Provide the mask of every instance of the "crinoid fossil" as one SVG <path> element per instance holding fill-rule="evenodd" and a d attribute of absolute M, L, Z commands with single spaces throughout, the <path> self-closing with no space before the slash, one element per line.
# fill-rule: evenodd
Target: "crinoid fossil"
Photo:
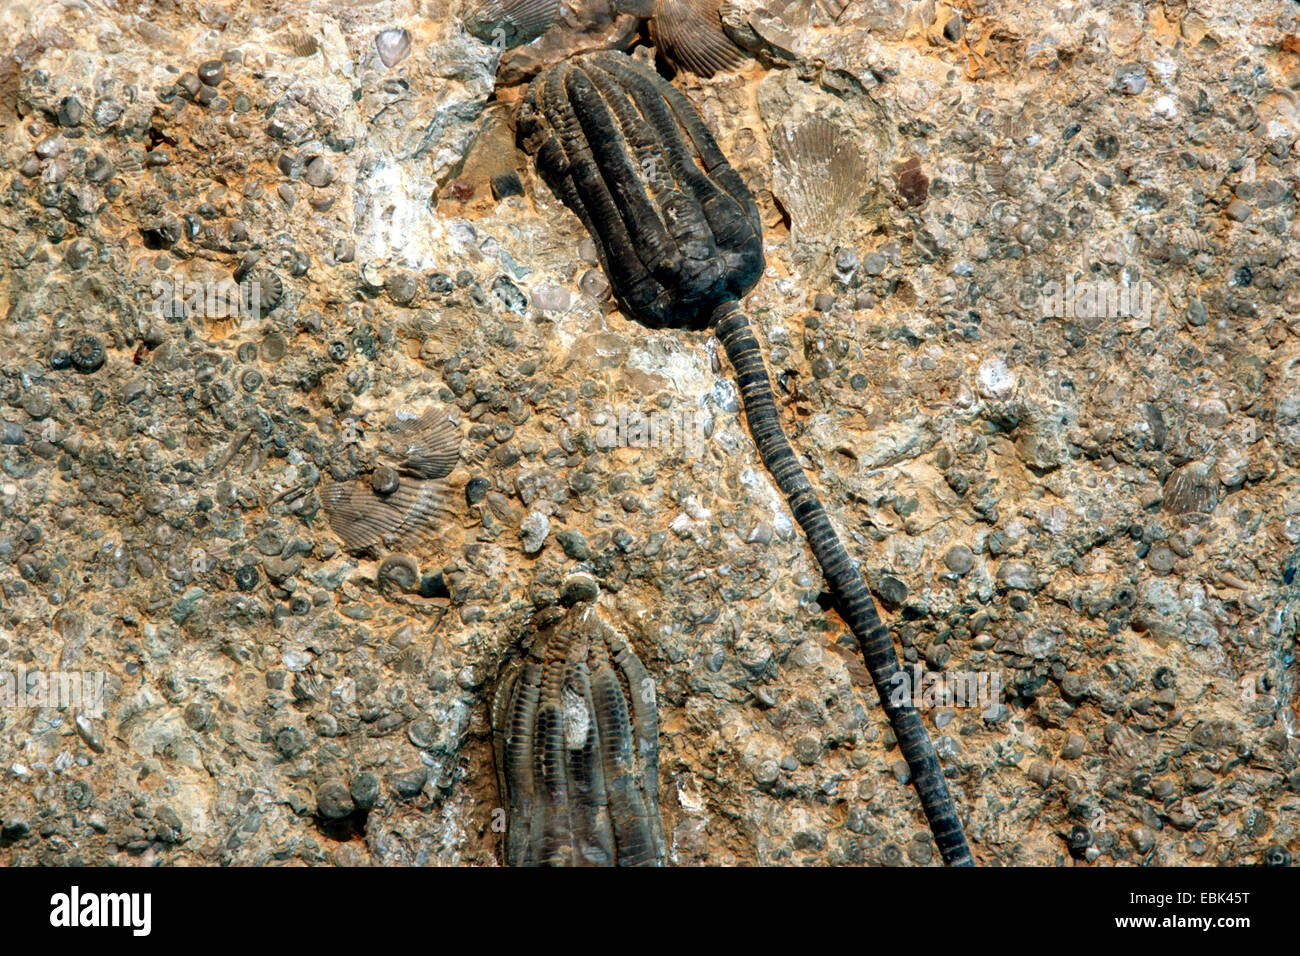
<path fill-rule="evenodd" d="M 533 82 L 520 107 L 519 130 L 541 176 L 590 230 L 612 287 L 625 310 L 647 325 L 713 329 L 736 373 L 750 431 L 762 459 L 804 531 L 843 617 L 856 637 L 943 857 L 950 865 L 972 862 L 962 827 L 925 725 L 912 703 L 893 692 L 902 676 L 897 654 L 860 573 L 839 538 L 783 432 L 763 355 L 738 300 L 758 282 L 764 266 L 760 219 L 750 191 L 725 158 L 690 101 L 655 72 L 620 53 L 595 53 L 574 57 L 543 72 Z M 841 147 L 833 144 L 820 154 L 835 159 Z"/>
<path fill-rule="evenodd" d="M 724 158 L 699 115 L 679 91 L 622 53 L 595 53 L 573 58 L 537 76 L 520 106 L 519 131 L 543 178 L 588 227 L 614 291 L 627 309 L 648 325 L 706 327 L 716 304 L 740 298 L 757 282 L 764 265 L 761 230 L 752 194 Z"/>
<path fill-rule="evenodd" d="M 773 193 L 790 216 L 795 240 L 820 244 L 840 234 L 844 225 L 855 213 L 864 195 L 871 172 L 861 145 L 853 133 L 832 120 L 811 114 L 799 119 L 787 119 L 776 125 L 771 134 L 773 157 Z"/>
<path fill-rule="evenodd" d="M 652 41 L 660 53 L 676 67 L 707 78 L 716 73 L 738 69 L 745 60 L 742 52 L 723 31 L 719 10 L 720 0 L 655 0 L 649 14 L 649 28 Z"/>
<path fill-rule="evenodd" d="M 658 732 L 654 682 L 623 638 L 603 619 L 596 605 L 583 602 L 569 610 L 553 607 L 540 610 L 513 653 L 503 662 L 492 706 L 494 752 L 501 794 L 507 806 L 506 861 L 511 866 L 658 866 L 664 863 L 665 850 L 658 808 Z"/>
<path fill-rule="evenodd" d="M 486 42 L 499 44 L 505 49 L 528 43 L 544 34 L 556 20 L 560 12 L 561 0 L 478 0 L 471 8 L 464 21 L 466 29 L 473 35 Z"/>
<path fill-rule="evenodd" d="M 431 409 L 422 414 L 406 416 L 395 414 L 383 430 L 377 444 L 374 467 L 366 473 L 340 481 L 328 477 L 322 480 L 319 495 L 330 525 L 350 553 L 373 556 L 392 551 L 413 550 L 433 536 L 452 499 L 443 480 L 454 468 L 459 456 L 460 432 L 443 411 Z"/>

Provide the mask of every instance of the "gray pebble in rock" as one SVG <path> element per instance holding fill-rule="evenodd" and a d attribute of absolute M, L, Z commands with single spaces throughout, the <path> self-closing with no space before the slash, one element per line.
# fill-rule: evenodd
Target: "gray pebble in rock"
<path fill-rule="evenodd" d="M 364 772 L 353 777 L 350 786 L 350 794 L 357 808 L 368 811 L 374 808 L 378 802 L 380 787 L 380 781 L 374 773 Z"/>
<path fill-rule="evenodd" d="M 78 127 L 84 118 L 85 112 L 83 105 L 75 96 L 68 96 L 60 103 L 57 113 L 57 118 L 60 125 L 64 127 Z"/>
<path fill-rule="evenodd" d="M 880 580 L 876 592 L 884 604 L 891 608 L 896 608 L 902 605 L 907 598 L 908 590 L 905 583 L 893 576 L 885 575 Z"/>
<path fill-rule="evenodd" d="M 112 97 L 107 97 L 96 102 L 92 112 L 92 118 L 96 125 L 102 128 L 109 126 L 120 118 L 125 108 L 121 102 Z"/>
<path fill-rule="evenodd" d="M 1143 854 L 1148 853 L 1154 846 L 1155 839 L 1153 830 L 1146 826 L 1137 826 L 1127 830 L 1127 836 L 1131 845 L 1136 852 Z"/>
<path fill-rule="evenodd" d="M 549 518 L 540 512 L 535 511 L 529 513 L 524 519 L 520 527 L 520 540 L 525 554 L 533 555 L 541 551 L 549 533 Z"/>
<path fill-rule="evenodd" d="M 226 74 L 226 65 L 220 60 L 209 60 L 201 63 L 197 70 L 197 76 L 203 83 L 211 87 L 215 87 L 221 83 Z"/>
<path fill-rule="evenodd" d="M 327 819 L 341 819 L 351 814 L 356 808 L 348 786 L 341 780 L 334 779 L 323 784 L 317 791 L 317 800 L 318 814 Z"/>
<path fill-rule="evenodd" d="M 494 281 L 491 288 L 493 294 L 504 307 L 518 314 L 523 314 L 527 307 L 527 299 L 517 285 L 508 276 L 500 275 Z"/>
<path fill-rule="evenodd" d="M 303 176 L 304 180 L 310 185 L 317 188 L 324 188 L 332 183 L 334 174 L 330 163 L 323 157 L 317 155 L 307 166 Z"/>
<path fill-rule="evenodd" d="M 482 502 L 487 495 L 491 488 L 491 484 L 487 479 L 480 477 L 474 477 L 466 484 L 465 493 L 466 500 L 468 505 L 472 506 Z"/>
<path fill-rule="evenodd" d="M 1140 63 L 1130 62 L 1120 67 L 1116 75 L 1116 87 L 1123 95 L 1139 95 L 1145 90 L 1147 83 L 1147 76 L 1145 68 Z"/>
<path fill-rule="evenodd" d="M 1228 205 L 1225 210 L 1225 214 L 1228 219 L 1237 222 L 1243 222 L 1250 218 L 1253 211 L 1251 206 L 1247 203 L 1239 199 L 1233 199 Z"/>
<path fill-rule="evenodd" d="M 203 86 L 202 82 L 196 74 L 192 73 L 185 73 L 177 80 L 177 86 L 182 94 L 192 99 L 198 95 Z"/>
<path fill-rule="evenodd" d="M 780 773 L 780 768 L 774 760 L 768 759 L 762 761 L 756 766 L 752 772 L 755 781 L 761 786 L 769 786 L 775 783 L 779 779 Z"/>
<path fill-rule="evenodd" d="M 418 795 L 423 789 L 428 778 L 426 768 L 418 768 L 413 770 L 393 775 L 389 778 L 394 791 L 401 799 L 409 799 Z"/>
<path fill-rule="evenodd" d="M 530 294 L 534 307 L 542 311 L 551 312 L 558 312 L 567 310 L 571 302 L 571 296 L 567 289 L 553 284 L 539 284 L 530 288 Z"/>
<path fill-rule="evenodd" d="M 375 46 L 381 60 L 386 67 L 390 68 L 398 64 L 409 55 L 411 48 L 410 36 L 407 30 L 401 28 L 384 30 L 375 37 Z"/>
<path fill-rule="evenodd" d="M 561 592 L 561 602 L 568 607 L 579 603 L 596 601 L 601 590 L 598 581 L 592 575 L 584 573 L 575 573 L 566 577 Z"/>
<path fill-rule="evenodd" d="M 960 575 L 964 575 L 973 569 L 974 563 L 974 556 L 970 548 L 963 545 L 955 545 L 949 549 L 945 555 L 944 561 L 949 570 Z"/>
<path fill-rule="evenodd" d="M 579 287 L 583 294 L 599 302 L 604 300 L 608 295 L 610 291 L 609 283 L 600 269 L 592 269 L 585 272 L 579 280 Z"/>
<path fill-rule="evenodd" d="M 1031 565 L 1024 561 L 1010 560 L 1002 563 L 997 572 L 997 580 L 1003 587 L 1023 590 L 1034 590 L 1038 585 L 1038 577 Z"/>
<path fill-rule="evenodd" d="M 408 739 L 416 747 L 423 750 L 429 750 L 437 743 L 438 737 L 437 728 L 431 718 L 424 717 L 413 721 L 409 726 L 407 732 Z"/>
<path fill-rule="evenodd" d="M 577 561 L 586 561 L 590 556 L 590 548 L 584 535 L 580 531 L 569 529 L 557 533 L 556 538 L 568 557 Z"/>

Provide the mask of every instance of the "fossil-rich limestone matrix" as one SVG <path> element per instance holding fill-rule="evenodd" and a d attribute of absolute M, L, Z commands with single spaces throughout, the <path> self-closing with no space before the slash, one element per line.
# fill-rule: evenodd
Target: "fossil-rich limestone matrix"
<path fill-rule="evenodd" d="M 899 689 L 921 713 L 978 865 L 1288 864 L 1300 850 L 1297 635 L 1300 587 L 1300 222 L 1300 6 L 1286 1 L 895 3 L 864 0 L 364 2 L 18 3 L 0 10 L 0 864 L 479 864 L 603 861 L 628 846 L 654 863 L 939 865 L 939 856 L 880 701 L 812 553 L 754 446 L 726 355 L 701 332 L 646 328 L 618 307 L 590 236 L 516 145 L 515 113 L 532 76 L 575 53 L 618 48 L 663 74 L 698 111 L 756 202 L 766 267 L 743 304 L 770 368 L 781 424 L 905 658 Z M 631 763 L 565 765 L 597 798 L 585 838 L 553 826 L 513 859 L 493 744 L 493 702 L 535 645 L 539 668 L 567 666 L 537 730 L 577 762 L 599 716 Z M 654 686 L 648 715 L 586 706 L 581 676 L 624 653 Z M 648 707 L 616 664 L 607 689 Z M 586 649 L 550 650 L 545 634 L 579 635 Z"/>

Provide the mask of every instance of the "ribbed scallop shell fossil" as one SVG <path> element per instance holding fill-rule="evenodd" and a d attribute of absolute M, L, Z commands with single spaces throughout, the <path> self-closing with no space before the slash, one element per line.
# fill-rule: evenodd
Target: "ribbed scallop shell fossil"
<path fill-rule="evenodd" d="M 390 495 L 378 495 L 368 481 L 336 482 L 326 480 L 318 492 L 332 528 L 342 538 L 346 549 L 355 554 L 368 554 L 400 549 L 412 550 L 429 539 L 439 518 L 450 504 L 450 498 L 440 487 L 424 482 L 404 482 Z"/>
<path fill-rule="evenodd" d="M 665 850 L 658 808 L 658 723 L 653 680 L 622 637 L 604 620 L 595 604 L 579 603 L 568 611 L 550 607 L 540 612 L 514 653 L 503 664 L 492 707 L 494 752 L 501 792 L 507 807 L 506 862 L 512 866 L 658 866 L 664 863 Z"/>
<path fill-rule="evenodd" d="M 380 442 L 379 451 L 396 462 L 400 472 L 424 479 L 435 479 L 444 477 L 452 472 L 459 457 L 460 433 L 456 425 L 447 418 L 445 413 L 432 407 L 419 416 L 407 417 L 398 412 L 385 430 Z"/>
<path fill-rule="evenodd" d="M 1211 514 L 1218 501 L 1219 481 L 1211 463 L 1204 461 L 1192 461 L 1171 472 L 1165 482 L 1163 490 L 1163 510 L 1173 515 Z"/>
<path fill-rule="evenodd" d="M 718 72 L 736 70 L 744 61 L 743 53 L 724 32 L 719 12 L 720 0 L 656 0 L 649 21 L 650 37 L 660 53 L 676 67 L 707 78 Z"/>
<path fill-rule="evenodd" d="M 471 9 L 465 19 L 466 30 L 486 42 L 497 42 L 508 48 L 528 43 L 544 34 L 556 20 L 560 10 L 560 0 L 479 0 Z"/>
<path fill-rule="evenodd" d="M 342 482 L 324 477 L 318 493 L 331 527 L 342 540 L 347 551 L 355 554 L 376 555 L 391 551 L 409 551 L 430 540 L 453 500 L 442 479 L 453 470 L 459 455 L 460 431 L 440 410 L 431 409 L 422 414 L 406 418 L 394 416 L 378 442 L 377 466 L 369 473 Z"/>
<path fill-rule="evenodd" d="M 774 128 L 771 135 L 774 161 L 773 192 L 791 217 L 796 238 L 804 239 L 834 235 L 846 220 L 856 213 L 872 171 L 854 134 L 831 120 L 818 116 L 809 116 L 798 120 L 783 121 Z"/>
<path fill-rule="evenodd" d="M 303 32 L 291 32 L 284 37 L 285 42 L 294 55 L 300 57 L 306 57 L 311 56 L 318 52 L 320 48 L 319 41 L 314 34 Z"/>

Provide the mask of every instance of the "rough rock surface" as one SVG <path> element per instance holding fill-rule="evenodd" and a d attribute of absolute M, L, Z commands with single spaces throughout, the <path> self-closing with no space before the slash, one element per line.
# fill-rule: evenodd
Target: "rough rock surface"
<path fill-rule="evenodd" d="M 746 433 L 729 371 L 706 334 L 641 328 L 614 309 L 588 237 L 515 149 L 511 115 L 531 63 L 636 35 L 595 14 L 512 51 L 465 32 L 463 3 L 152 2 L 116 7 L 35 1 L 0 8 L 0 675 L 106 674 L 103 706 L 0 706 L 0 863 L 488 864 L 502 859 L 487 704 L 499 661 L 538 607 L 595 596 L 657 681 L 663 827 L 672 863 L 933 865 L 938 860 L 859 657 L 822 597 L 820 576 Z M 1300 7 L 1288 2 L 932 3 L 724 3 L 721 19 L 745 55 L 739 71 L 676 76 L 760 201 L 770 269 L 746 304 L 765 340 L 791 438 L 879 598 L 905 657 L 931 671 L 996 676 L 996 700 L 926 711 L 977 861 L 986 864 L 1287 863 L 1300 849 L 1296 636 L 1300 602 L 1300 220 L 1296 220 L 1300 111 Z M 320 509 L 319 482 L 371 464 L 386 415 L 433 402 L 455 410 L 465 436 L 442 516 L 412 556 L 420 575 L 380 574 L 381 557 L 348 555 Z M 821 190 L 790 173 L 791 142 L 772 137 L 813 115 L 840 125 L 860 189 Z M 258 280 L 261 307 L 231 316 L 200 293 L 235 277 Z M 653 411 L 693 439 L 643 448 L 624 425 Z M 1143 293 L 1096 309 L 1107 283 Z"/>

